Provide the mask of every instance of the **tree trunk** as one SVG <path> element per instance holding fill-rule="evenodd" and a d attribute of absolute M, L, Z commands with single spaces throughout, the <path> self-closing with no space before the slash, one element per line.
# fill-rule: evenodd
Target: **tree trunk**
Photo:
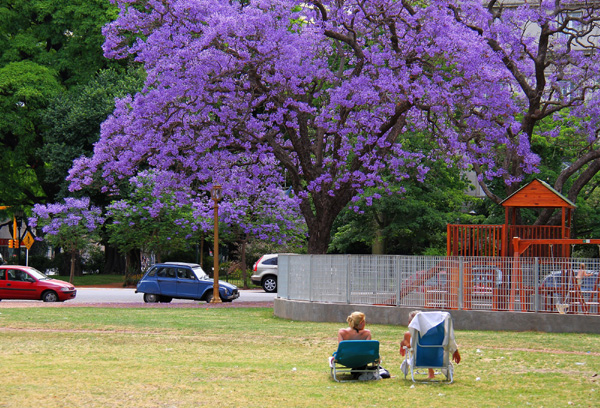
<path fill-rule="evenodd" d="M 327 217 L 330 219 L 322 218 L 318 219 L 314 216 L 309 222 L 307 219 L 308 229 L 308 243 L 307 248 L 308 254 L 326 254 L 330 240 L 331 229 L 335 218 Z"/>
<path fill-rule="evenodd" d="M 137 274 L 141 274 L 141 252 L 139 249 L 127 251 L 126 258 L 126 276 L 136 275 Z M 157 256 L 157 262 L 160 262 L 159 258 Z"/>
<path fill-rule="evenodd" d="M 385 214 L 381 214 L 374 210 L 373 211 L 373 220 L 374 236 L 372 244 L 372 255 L 381 255 L 385 254 L 386 248 L 386 238 L 383 232 L 383 229 L 386 222 L 386 218 Z"/>
<path fill-rule="evenodd" d="M 383 232 L 377 223 L 374 223 L 375 232 L 374 237 L 372 244 L 372 254 L 375 255 L 381 255 L 385 254 L 385 238 L 383 234 Z"/>
<path fill-rule="evenodd" d="M 199 264 L 202 265 L 203 265 L 204 259 L 204 243 L 205 241 L 204 236 L 203 234 L 201 239 L 200 246 L 200 259 Z"/>
<path fill-rule="evenodd" d="M 300 203 L 300 209 L 307 224 L 308 232 L 308 254 L 327 254 L 329 244 L 331 237 L 331 229 L 336 218 L 342 210 L 350 201 L 355 192 L 353 188 L 348 187 L 339 190 L 337 195 L 333 197 L 329 195 L 326 187 L 318 192 L 314 192 L 310 195 L 302 199 Z"/>
<path fill-rule="evenodd" d="M 104 255 L 105 263 L 103 273 L 107 274 L 111 274 L 124 275 L 126 268 L 126 261 L 124 256 L 115 248 L 111 246 L 105 246 L 105 250 Z"/>
<path fill-rule="evenodd" d="M 75 275 L 75 267 L 77 255 L 77 251 L 71 251 L 70 264 L 70 270 L 69 283 L 73 284 L 73 280 Z"/>
<path fill-rule="evenodd" d="M 247 278 L 247 269 L 248 271 L 246 260 L 246 249 L 249 236 L 249 234 L 245 234 L 245 238 L 241 240 L 241 247 L 240 262 L 242 269 L 242 275 L 243 289 L 248 289 Z"/>

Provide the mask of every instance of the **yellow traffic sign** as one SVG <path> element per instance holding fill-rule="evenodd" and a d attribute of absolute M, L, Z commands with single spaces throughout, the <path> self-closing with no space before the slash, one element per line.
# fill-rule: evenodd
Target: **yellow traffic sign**
<path fill-rule="evenodd" d="M 35 241 L 33 235 L 28 231 L 22 241 L 22 244 L 29 250 Z"/>

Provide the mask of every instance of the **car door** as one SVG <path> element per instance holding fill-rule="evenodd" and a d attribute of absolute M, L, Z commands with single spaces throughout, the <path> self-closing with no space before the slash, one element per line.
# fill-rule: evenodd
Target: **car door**
<path fill-rule="evenodd" d="M 6 283 L 7 285 L 6 278 L 6 270 L 4 269 L 0 269 L 0 299 L 6 299 L 7 297 L 7 292 L 6 287 L 7 289 Z"/>
<path fill-rule="evenodd" d="M 177 285 L 176 268 L 168 266 L 164 266 L 157 272 L 157 280 L 161 295 L 169 297 L 177 297 Z"/>
<path fill-rule="evenodd" d="M 188 268 L 181 268 L 177 268 L 177 297 L 182 298 L 194 299 L 198 299 L 198 294 L 199 282 L 192 270 Z"/>
<path fill-rule="evenodd" d="M 7 276 L 6 283 L 6 288 L 11 299 L 36 299 L 38 298 L 36 285 L 37 281 L 24 271 L 17 269 L 8 269 L 6 272 Z"/>

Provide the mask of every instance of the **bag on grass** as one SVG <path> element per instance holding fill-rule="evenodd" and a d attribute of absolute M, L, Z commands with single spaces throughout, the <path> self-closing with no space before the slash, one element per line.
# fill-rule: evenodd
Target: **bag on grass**
<path fill-rule="evenodd" d="M 381 366 L 379 366 L 379 376 L 384 379 L 390 378 L 391 376 L 388 370 L 387 370 Z"/>

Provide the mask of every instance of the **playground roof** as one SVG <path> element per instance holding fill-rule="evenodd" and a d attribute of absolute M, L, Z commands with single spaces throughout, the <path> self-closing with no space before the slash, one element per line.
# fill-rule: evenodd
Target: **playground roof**
<path fill-rule="evenodd" d="M 535 179 L 519 189 L 501 202 L 500 204 L 505 207 L 514 207 L 531 208 L 535 207 L 552 208 L 576 208 L 576 205 L 552 187 L 547 183 L 538 179 Z"/>

